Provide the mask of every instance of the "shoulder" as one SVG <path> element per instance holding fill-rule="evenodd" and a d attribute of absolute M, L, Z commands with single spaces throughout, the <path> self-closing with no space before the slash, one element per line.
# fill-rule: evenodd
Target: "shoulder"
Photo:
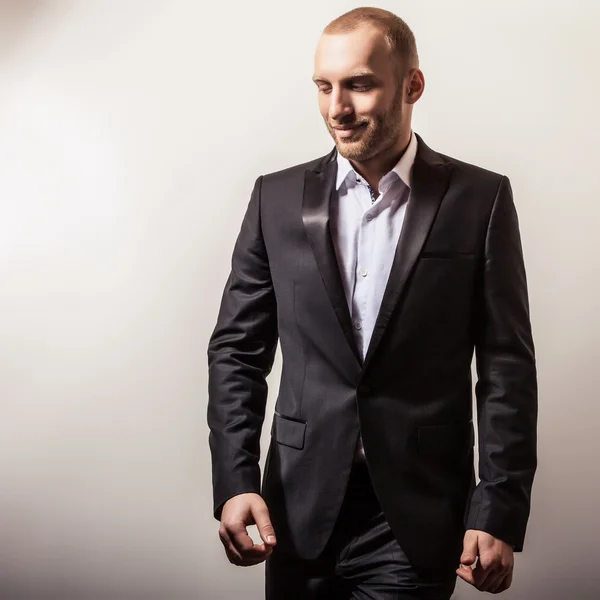
<path fill-rule="evenodd" d="M 467 192 L 471 192 L 480 195 L 495 197 L 503 181 L 508 181 L 507 177 L 501 173 L 454 157 L 443 154 L 439 154 L 440 158 L 451 167 L 451 186 L 457 186 Z"/>
<path fill-rule="evenodd" d="M 456 182 L 477 186 L 481 186 L 497 188 L 501 182 L 506 176 L 500 173 L 478 165 L 458 159 L 454 157 L 443 154 L 439 154 L 442 160 L 450 165 L 452 172 L 452 178 L 455 184 Z"/>
<path fill-rule="evenodd" d="M 482 223 L 487 223 L 498 198 L 512 198 L 510 182 L 507 176 L 499 172 L 459 158 L 433 150 L 419 139 L 418 157 L 420 155 L 422 162 L 446 172 L 448 185 L 445 201 L 446 210 L 457 210 L 467 218 L 472 219 L 480 217 Z M 427 175 L 434 172 L 430 170 Z"/>
<path fill-rule="evenodd" d="M 421 137 L 417 135 L 419 144 L 418 149 L 418 154 L 424 157 L 427 162 L 434 163 L 442 163 L 445 167 L 450 168 L 453 182 L 461 182 L 465 184 L 498 186 L 501 181 L 505 176 L 503 174 L 468 161 L 460 159 L 432 149 L 425 143 Z"/>

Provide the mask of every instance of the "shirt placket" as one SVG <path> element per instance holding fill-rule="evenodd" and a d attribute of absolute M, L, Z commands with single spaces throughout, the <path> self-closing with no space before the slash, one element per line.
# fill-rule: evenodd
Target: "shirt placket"
<path fill-rule="evenodd" d="M 368 182 L 357 175 L 356 178 L 356 182 L 361 185 L 365 186 L 368 190 L 370 197 L 371 201 L 371 205 L 375 203 L 377 199 L 377 195 L 375 193 L 373 189 Z"/>
<path fill-rule="evenodd" d="M 366 342 L 369 336 L 369 311 L 368 313 L 370 278 L 370 259 L 374 235 L 376 213 L 371 204 L 362 214 L 358 223 L 356 253 L 356 261 L 354 267 L 354 292 L 353 304 L 355 313 L 354 324 L 364 357 Z M 367 203 L 363 201 L 361 206 L 366 207 Z M 373 194 L 370 193 L 370 200 L 373 201 Z"/>

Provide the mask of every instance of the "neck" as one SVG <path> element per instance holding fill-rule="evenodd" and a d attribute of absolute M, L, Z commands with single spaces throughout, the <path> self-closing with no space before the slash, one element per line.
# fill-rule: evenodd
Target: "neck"
<path fill-rule="evenodd" d="M 412 130 L 410 129 L 402 135 L 392 147 L 363 162 L 354 161 L 350 161 L 354 169 L 366 180 L 376 193 L 378 192 L 378 185 L 381 178 L 395 166 L 406 151 L 410 142 L 412 134 Z"/>

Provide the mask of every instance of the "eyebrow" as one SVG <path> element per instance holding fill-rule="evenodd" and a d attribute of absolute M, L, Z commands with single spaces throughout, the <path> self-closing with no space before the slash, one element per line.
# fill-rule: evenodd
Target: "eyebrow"
<path fill-rule="evenodd" d="M 361 70 L 353 73 L 341 79 L 341 81 L 344 82 L 354 79 L 365 78 L 376 78 L 375 74 L 371 71 L 367 70 Z M 315 83 L 319 83 L 323 82 L 325 83 L 329 83 L 328 80 L 318 75 L 314 75 L 312 79 Z"/>

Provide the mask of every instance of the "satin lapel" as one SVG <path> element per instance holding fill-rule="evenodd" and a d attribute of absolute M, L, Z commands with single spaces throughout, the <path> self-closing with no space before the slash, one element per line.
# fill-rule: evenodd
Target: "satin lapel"
<path fill-rule="evenodd" d="M 351 318 L 349 311 L 330 230 L 330 201 L 331 195 L 334 191 L 337 171 L 336 153 L 332 152 L 329 156 L 330 160 L 320 169 L 306 171 L 305 175 L 303 199 L 303 220 L 308 239 L 313 251 L 320 274 L 339 322 L 355 356 L 360 364 L 361 360 L 353 333 Z"/>
<path fill-rule="evenodd" d="M 418 148 L 412 172 L 411 192 L 406 211 L 405 217 L 389 277 L 363 366 L 363 371 L 367 368 L 384 334 L 394 310 L 402 295 L 420 252 L 425 242 L 443 198 L 448 188 L 450 177 L 450 164 L 441 160 L 440 156 L 425 145 L 418 135 Z"/>

